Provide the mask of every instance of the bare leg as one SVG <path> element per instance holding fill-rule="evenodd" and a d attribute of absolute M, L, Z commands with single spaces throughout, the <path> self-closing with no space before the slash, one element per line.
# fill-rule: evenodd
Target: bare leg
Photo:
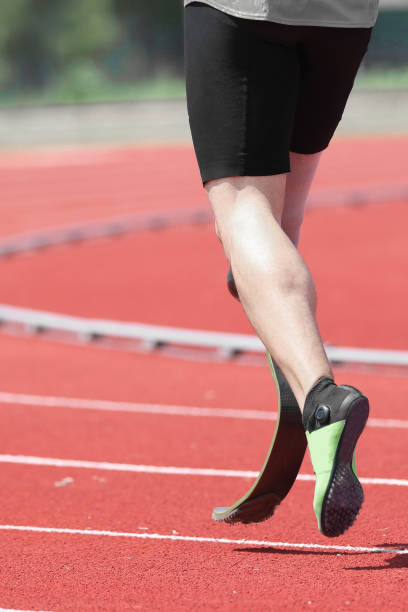
<path fill-rule="evenodd" d="M 299 241 L 301 225 L 303 221 L 307 198 L 321 157 L 323 152 L 312 154 L 301 154 L 290 152 L 290 158 L 291 172 L 287 174 L 284 207 L 282 217 L 282 228 L 296 247 Z"/>
<path fill-rule="evenodd" d="M 302 154 L 290 152 L 290 156 L 291 172 L 286 175 L 286 180 L 285 197 L 281 225 L 282 228 L 296 247 L 298 246 L 307 200 L 316 170 L 323 152 L 319 152 L 315 154 Z M 236 291 L 233 280 L 229 276 L 228 285 L 230 290 L 234 297 L 238 297 Z"/>
<path fill-rule="evenodd" d="M 314 315 L 316 299 L 314 285 L 309 272 L 291 240 L 281 228 L 281 222 L 284 209 L 286 182 L 286 174 L 265 177 L 235 177 L 210 181 L 205 186 L 215 214 L 217 231 L 230 264 L 244 310 L 258 335 L 279 364 L 292 388 L 300 407 L 303 407 L 305 396 L 317 379 L 323 376 L 331 376 L 331 370 L 320 337 Z"/>

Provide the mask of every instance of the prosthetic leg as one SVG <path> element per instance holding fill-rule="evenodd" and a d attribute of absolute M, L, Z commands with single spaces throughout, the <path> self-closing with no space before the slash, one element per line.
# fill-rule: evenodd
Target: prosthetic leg
<path fill-rule="evenodd" d="M 267 361 L 274 380 L 278 396 L 278 416 L 273 438 L 264 464 L 255 482 L 247 493 L 234 504 L 228 507 L 218 507 L 213 510 L 212 518 L 217 521 L 223 521 L 230 524 L 239 523 L 256 523 L 266 520 L 272 516 L 275 509 L 286 496 L 294 483 L 302 462 L 306 448 L 306 438 L 300 410 L 294 395 L 285 377 L 268 352 Z M 239 299 L 230 269 L 227 281 L 228 287 L 233 296 Z"/>

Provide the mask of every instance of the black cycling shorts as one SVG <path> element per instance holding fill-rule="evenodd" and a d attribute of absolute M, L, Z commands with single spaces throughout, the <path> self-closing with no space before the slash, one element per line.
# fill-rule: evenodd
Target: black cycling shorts
<path fill-rule="evenodd" d="M 290 172 L 289 152 L 308 154 L 317 153 L 327 147 L 340 121 L 358 69 L 367 49 L 373 28 L 350 28 L 286 25 L 264 21 L 257 21 L 234 17 L 197 1 L 185 7 L 185 60 L 188 113 L 195 150 L 203 182 L 218 178 L 234 176 L 261 176 Z"/>

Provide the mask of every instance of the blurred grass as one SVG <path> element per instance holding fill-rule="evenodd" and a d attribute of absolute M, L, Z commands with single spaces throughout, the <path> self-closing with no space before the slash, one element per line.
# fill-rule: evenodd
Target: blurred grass
<path fill-rule="evenodd" d="M 133 83 L 114 83 L 108 80 L 104 76 L 86 66 L 69 79 L 56 85 L 52 88 L 41 91 L 10 92 L 0 92 L 0 106 L 27 106 L 47 104 L 70 104 L 77 103 L 112 102 L 157 99 L 177 99 L 185 97 L 185 85 L 182 77 L 161 76 L 154 79 Z M 367 69 L 361 70 L 356 78 L 355 89 L 360 90 L 383 90 L 408 89 L 408 66 L 396 69 L 386 68 Z"/>
<path fill-rule="evenodd" d="M 387 67 L 381 68 L 361 70 L 358 74 L 355 83 L 355 88 L 362 90 L 379 90 L 402 89 L 408 89 L 408 66 L 398 68 L 391 68 Z"/>
<path fill-rule="evenodd" d="M 78 78 L 74 81 L 66 82 L 44 91 L 10 92 L 0 94 L 0 107 L 41 105 L 50 104 L 64 104 L 110 102 L 157 99 L 176 99 L 185 97 L 185 86 L 182 78 L 164 76 L 149 80 L 133 83 L 116 83 L 100 78 L 96 75 L 89 75 L 83 79 Z"/>

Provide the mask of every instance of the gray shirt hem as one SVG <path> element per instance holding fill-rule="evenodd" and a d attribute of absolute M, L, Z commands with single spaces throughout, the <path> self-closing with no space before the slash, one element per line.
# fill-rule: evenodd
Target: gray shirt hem
<path fill-rule="evenodd" d="M 377 14 L 370 20 L 362 21 L 364 22 L 337 21 L 333 22 L 329 21 L 306 20 L 296 19 L 292 20 L 271 16 L 266 14 L 264 15 L 250 13 L 230 8 L 220 4 L 215 0 L 200 0 L 201 2 L 232 16 L 248 19 L 262 21 L 267 21 L 284 24 L 285 25 L 298 25 L 322 27 L 364 28 L 374 27 L 377 19 Z M 185 0 L 184 4 L 187 5 L 197 0 Z"/>

